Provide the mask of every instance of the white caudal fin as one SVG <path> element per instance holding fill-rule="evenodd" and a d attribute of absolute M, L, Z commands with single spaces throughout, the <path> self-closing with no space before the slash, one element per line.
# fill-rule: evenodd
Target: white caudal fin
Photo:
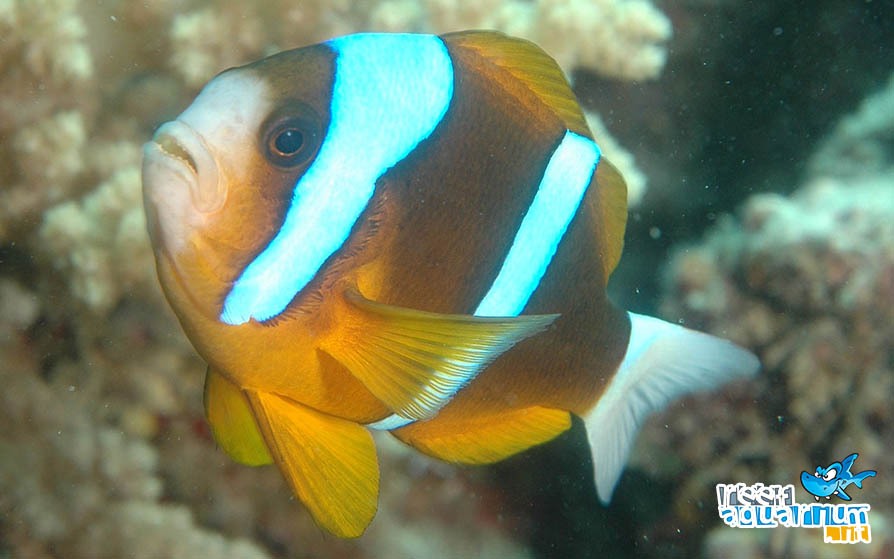
<path fill-rule="evenodd" d="M 648 415 L 662 409 L 675 399 L 688 393 L 713 389 L 729 381 L 755 374 L 760 366 L 758 359 L 751 353 L 725 340 L 647 316 L 628 313 L 631 321 L 631 333 L 627 351 L 618 371 L 593 409 L 584 416 L 594 466 L 596 487 L 601 501 L 605 504 L 609 502 L 625 465 L 638 429 Z"/>

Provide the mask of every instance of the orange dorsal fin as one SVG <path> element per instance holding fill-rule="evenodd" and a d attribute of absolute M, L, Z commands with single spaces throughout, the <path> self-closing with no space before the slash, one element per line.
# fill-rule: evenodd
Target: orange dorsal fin
<path fill-rule="evenodd" d="M 510 411 L 499 415 L 479 417 L 472 421 L 452 424 L 448 427 L 433 428 L 424 422 L 416 423 L 391 432 L 399 439 L 424 453 L 445 461 L 469 464 L 487 464 L 501 460 L 536 445 L 547 442 L 568 429 L 571 425 L 570 413 L 566 411 L 541 407 L 530 407 Z"/>
<path fill-rule="evenodd" d="M 494 65 L 504 70 L 524 84 L 538 99 L 552 110 L 564 124 L 568 130 L 587 137 L 591 137 L 585 118 L 565 76 L 555 60 L 535 44 L 527 40 L 511 37 L 495 31 L 465 31 L 443 35 L 442 38 L 448 45 L 472 50 Z"/>
<path fill-rule="evenodd" d="M 374 395 L 401 417 L 414 420 L 431 418 L 452 398 L 455 393 L 495 359 L 520 341 L 540 332 L 550 325 L 558 315 L 524 315 L 516 317 L 486 318 L 468 315 L 440 314 L 389 305 L 368 300 L 354 290 L 345 293 L 339 329 L 321 343 L 321 348 L 344 365 Z"/>
<path fill-rule="evenodd" d="M 206 416 L 216 443 L 233 459 L 245 465 L 254 466 L 269 464 L 273 462 L 247 401 L 245 394 L 235 385 L 209 366 L 206 376 L 204 391 L 204 404 Z"/>
<path fill-rule="evenodd" d="M 358 424 L 326 414 L 274 394 L 245 390 L 248 400 L 258 419 L 258 423 L 274 459 L 293 491 L 309 510 L 318 525 L 339 537 L 351 538 L 360 536 L 374 517 L 377 507 L 379 473 L 374 443 L 368 431 Z"/>
<path fill-rule="evenodd" d="M 593 180 L 597 189 L 597 196 L 588 198 L 594 206 L 601 230 L 595 232 L 601 249 L 604 276 L 606 283 L 620 260 L 623 248 L 627 216 L 627 188 L 624 179 L 613 165 L 606 158 L 601 158 L 597 166 Z"/>

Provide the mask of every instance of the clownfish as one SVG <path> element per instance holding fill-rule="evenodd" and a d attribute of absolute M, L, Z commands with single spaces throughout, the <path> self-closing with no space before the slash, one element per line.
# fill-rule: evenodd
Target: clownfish
<path fill-rule="evenodd" d="M 606 296 L 606 284 L 621 255 L 626 219 L 626 184 L 603 155 L 557 62 L 534 44 L 494 32 L 472 31 L 446 35 L 358 33 L 282 53 L 218 74 L 178 118 L 161 126 L 144 148 L 144 204 L 160 283 L 189 340 L 208 363 L 203 405 L 215 442 L 232 458 L 249 466 L 274 463 L 320 527 L 342 537 L 359 537 L 376 514 L 379 472 L 371 430 L 384 430 L 427 455 L 455 463 L 488 464 L 550 440 L 570 427 L 572 413 L 583 419 L 591 449 L 598 495 L 607 504 L 622 472 L 639 424 L 674 398 L 755 373 L 760 365 L 751 353 L 727 341 L 616 307 Z"/>

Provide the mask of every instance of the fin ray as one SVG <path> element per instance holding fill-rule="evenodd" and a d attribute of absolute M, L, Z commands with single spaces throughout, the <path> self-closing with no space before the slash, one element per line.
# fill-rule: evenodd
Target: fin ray
<path fill-rule="evenodd" d="M 570 413 L 566 411 L 541 407 L 532 407 L 514 410 L 494 416 L 482 418 L 470 424 L 451 425 L 450 431 L 446 433 L 432 432 L 425 423 L 417 423 L 391 432 L 399 439 L 426 454 L 445 461 L 468 464 L 487 464 L 499 461 L 536 445 L 547 442 L 568 429 L 571 425 Z"/>
<path fill-rule="evenodd" d="M 493 318 L 432 313 L 397 307 L 371 301 L 352 290 L 345 293 L 347 316 L 342 330 L 322 344 L 323 349 L 347 367 L 349 371 L 365 385 L 368 390 L 401 417 L 414 420 L 430 418 L 448 402 L 457 391 L 500 355 L 522 340 L 538 333 L 548 327 L 558 315 L 529 315 L 517 317 Z"/>
<path fill-rule="evenodd" d="M 442 39 L 449 45 L 471 49 L 496 66 L 506 71 L 521 82 L 562 121 L 566 128 L 577 134 L 591 138 L 591 133 L 575 96 L 563 72 L 553 58 L 535 44 L 527 40 L 511 37 L 495 31 L 463 31 L 443 35 Z"/>
<path fill-rule="evenodd" d="M 204 390 L 204 401 L 205 413 L 215 441 L 231 458 L 245 465 L 254 466 L 270 464 L 274 461 L 269 453 L 244 393 L 235 385 L 218 372 L 209 366 L 206 375 Z"/>
<path fill-rule="evenodd" d="M 627 215 L 627 188 L 626 183 L 620 173 L 604 156 L 597 165 L 593 180 L 596 184 L 596 197 L 588 197 L 593 205 L 601 227 L 596 236 L 602 252 L 601 257 L 606 284 L 620 260 L 623 249 Z"/>
<path fill-rule="evenodd" d="M 368 431 L 358 424 L 319 412 L 296 402 L 266 392 L 246 391 L 250 405 L 257 415 L 261 430 L 275 460 L 287 482 L 321 527 L 340 537 L 351 538 L 360 536 L 374 517 L 377 506 L 379 473 L 374 443 Z"/>
<path fill-rule="evenodd" d="M 651 317 L 628 313 L 631 321 L 631 332 L 627 352 L 618 370 L 594 408 L 584 416 L 593 459 L 597 491 L 603 503 L 608 503 L 624 468 L 638 428 L 651 413 L 661 410 L 673 400 L 687 393 L 713 389 L 728 381 L 755 374 L 761 365 L 754 355 L 728 341 Z"/>

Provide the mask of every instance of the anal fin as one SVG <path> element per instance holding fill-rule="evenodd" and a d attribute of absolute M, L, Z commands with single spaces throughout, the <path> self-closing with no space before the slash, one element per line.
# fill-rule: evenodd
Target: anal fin
<path fill-rule="evenodd" d="M 294 492 L 309 510 L 319 526 L 340 537 L 351 538 L 360 536 L 375 516 L 377 505 L 379 474 L 374 442 L 368 431 L 356 423 L 322 413 L 296 402 L 265 392 L 246 391 L 251 407 L 257 415 L 260 428 L 276 463 Z"/>
<path fill-rule="evenodd" d="M 547 442 L 568 429 L 571 425 L 570 413 L 566 411 L 535 406 L 511 411 L 492 416 L 477 418 L 473 421 L 451 424 L 449 429 L 437 429 L 424 422 L 416 423 L 391 432 L 399 439 L 426 454 L 445 461 L 469 464 L 486 464 L 496 462 L 536 445 Z"/>
<path fill-rule="evenodd" d="M 232 458 L 238 462 L 251 466 L 270 464 L 273 460 L 268 451 L 244 393 L 234 384 L 228 380 L 220 373 L 209 367 L 206 374 L 204 390 L 204 404 L 206 416 L 216 443 Z"/>

